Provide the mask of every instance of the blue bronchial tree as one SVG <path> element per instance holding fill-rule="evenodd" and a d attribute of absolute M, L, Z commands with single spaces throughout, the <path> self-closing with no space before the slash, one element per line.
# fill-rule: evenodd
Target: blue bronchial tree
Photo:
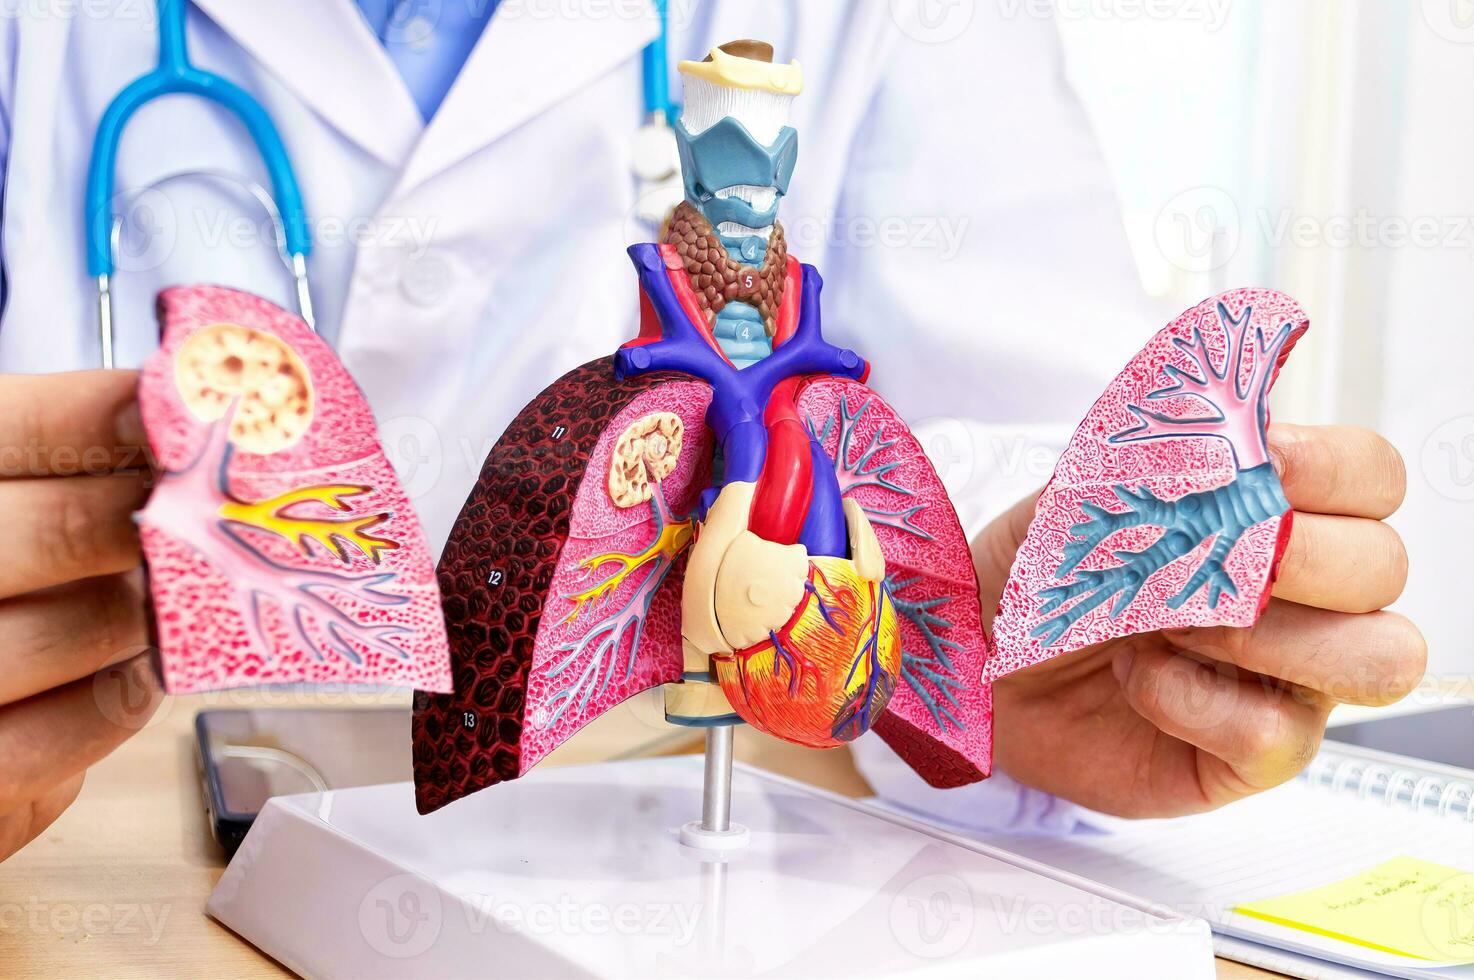
<path fill-rule="evenodd" d="M 1249 329 L 1252 307 L 1245 306 L 1236 318 L 1221 302 L 1215 310 L 1225 345 L 1221 357 L 1216 359 L 1200 327 L 1195 327 L 1190 339 L 1174 339 L 1173 344 L 1187 355 L 1188 363 L 1163 366 L 1164 385 L 1144 398 L 1154 406 L 1129 405 L 1137 423 L 1110 436 L 1112 444 L 1199 437 L 1224 440 L 1233 451 L 1235 478 L 1223 486 L 1166 501 L 1144 486 L 1133 489 L 1121 483 L 1113 489 L 1124 509 L 1114 511 L 1088 501 L 1081 504 L 1085 520 L 1074 525 L 1055 577 L 1067 577 L 1117 531 L 1140 526 L 1162 527 L 1163 533 L 1140 551 L 1116 551 L 1117 566 L 1080 570 L 1072 581 L 1039 590 L 1040 613 L 1048 617 L 1030 632 L 1052 646 L 1089 611 L 1111 600 L 1111 617 L 1124 613 L 1151 575 L 1212 539 L 1212 548 L 1179 592 L 1167 601 L 1170 608 L 1178 608 L 1201 591 L 1215 609 L 1223 595 L 1236 596 L 1238 590 L 1225 566 L 1234 545 L 1250 527 L 1285 513 L 1290 508 L 1269 459 L 1266 440 L 1267 398 L 1283 349 L 1294 328 L 1287 322 L 1267 338 L 1262 328 Z"/>

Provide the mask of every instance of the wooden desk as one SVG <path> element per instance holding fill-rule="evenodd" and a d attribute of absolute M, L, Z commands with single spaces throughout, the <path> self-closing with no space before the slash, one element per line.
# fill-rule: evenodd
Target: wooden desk
<path fill-rule="evenodd" d="M 221 696 L 168 699 L 149 727 L 91 772 L 78 802 L 49 830 L 0 867 L 0 975 L 19 978 L 106 976 L 114 977 L 225 976 L 246 978 L 287 976 L 285 970 L 203 914 L 203 907 L 225 864 L 206 823 L 196 769 L 192 724 L 196 711 L 205 706 L 249 706 L 280 702 L 282 697 L 238 693 Z M 849 795 L 867 795 L 868 787 L 845 752 L 815 752 L 739 729 L 737 756 L 745 761 Z M 612 714 L 591 726 L 545 764 L 587 761 L 615 735 L 643 722 Z M 1217 977 L 1238 979 L 1272 975 L 1219 959 Z M 343 704 L 346 698 L 296 696 L 293 705 Z M 666 751 L 694 750 L 700 741 L 667 746 Z"/>

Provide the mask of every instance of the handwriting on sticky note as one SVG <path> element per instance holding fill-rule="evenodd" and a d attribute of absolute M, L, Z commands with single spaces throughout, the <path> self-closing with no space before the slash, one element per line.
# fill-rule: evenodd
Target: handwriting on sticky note
<path fill-rule="evenodd" d="M 1244 915 L 1363 947 L 1441 964 L 1474 964 L 1474 874 L 1402 855 L 1356 875 L 1326 885 L 1280 897 L 1251 902 L 1233 910 Z"/>

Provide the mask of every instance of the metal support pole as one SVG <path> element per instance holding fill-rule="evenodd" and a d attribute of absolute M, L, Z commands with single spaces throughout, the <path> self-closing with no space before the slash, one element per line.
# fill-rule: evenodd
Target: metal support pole
<path fill-rule="evenodd" d="M 681 826 L 679 836 L 682 844 L 708 852 L 726 851 L 746 847 L 751 837 L 747 828 L 731 821 L 734 725 L 716 725 L 707 729 L 704 762 L 702 796 L 702 813 L 700 821 L 693 820 Z"/>
<path fill-rule="evenodd" d="M 718 725 L 708 729 L 706 739 L 701 830 L 709 832 L 725 833 L 730 830 L 733 739 L 733 725 Z"/>

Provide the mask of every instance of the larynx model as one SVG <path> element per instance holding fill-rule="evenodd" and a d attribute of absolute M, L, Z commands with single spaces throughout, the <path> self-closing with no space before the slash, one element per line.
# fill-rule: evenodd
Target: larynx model
<path fill-rule="evenodd" d="M 419 693 L 414 714 L 416 795 L 422 813 L 525 772 L 595 716 L 636 693 L 664 684 L 667 720 L 699 727 L 743 722 L 804 746 L 835 747 L 873 729 L 934 786 L 958 786 L 986 777 L 991 764 L 991 682 L 1006 672 L 1113 637 L 1171 626 L 1253 623 L 1267 598 L 1291 516 L 1264 447 L 1268 391 L 1290 348 L 1309 324 L 1294 300 L 1269 290 L 1239 290 L 1205 301 L 1164 328 L 1115 380 L 1077 432 L 1041 497 L 988 638 L 968 546 L 941 483 L 902 420 L 866 383 L 870 364 L 823 339 L 818 271 L 788 255 L 777 213 L 798 156 L 789 109 L 803 82 L 798 64 L 774 64 L 767 44 L 739 40 L 680 66 L 687 101 L 675 129 L 686 193 L 659 242 L 630 248 L 641 290 L 641 331 L 617 352 L 569 372 L 528 404 L 491 451 L 438 567 L 452 657 L 453 694 Z"/>

